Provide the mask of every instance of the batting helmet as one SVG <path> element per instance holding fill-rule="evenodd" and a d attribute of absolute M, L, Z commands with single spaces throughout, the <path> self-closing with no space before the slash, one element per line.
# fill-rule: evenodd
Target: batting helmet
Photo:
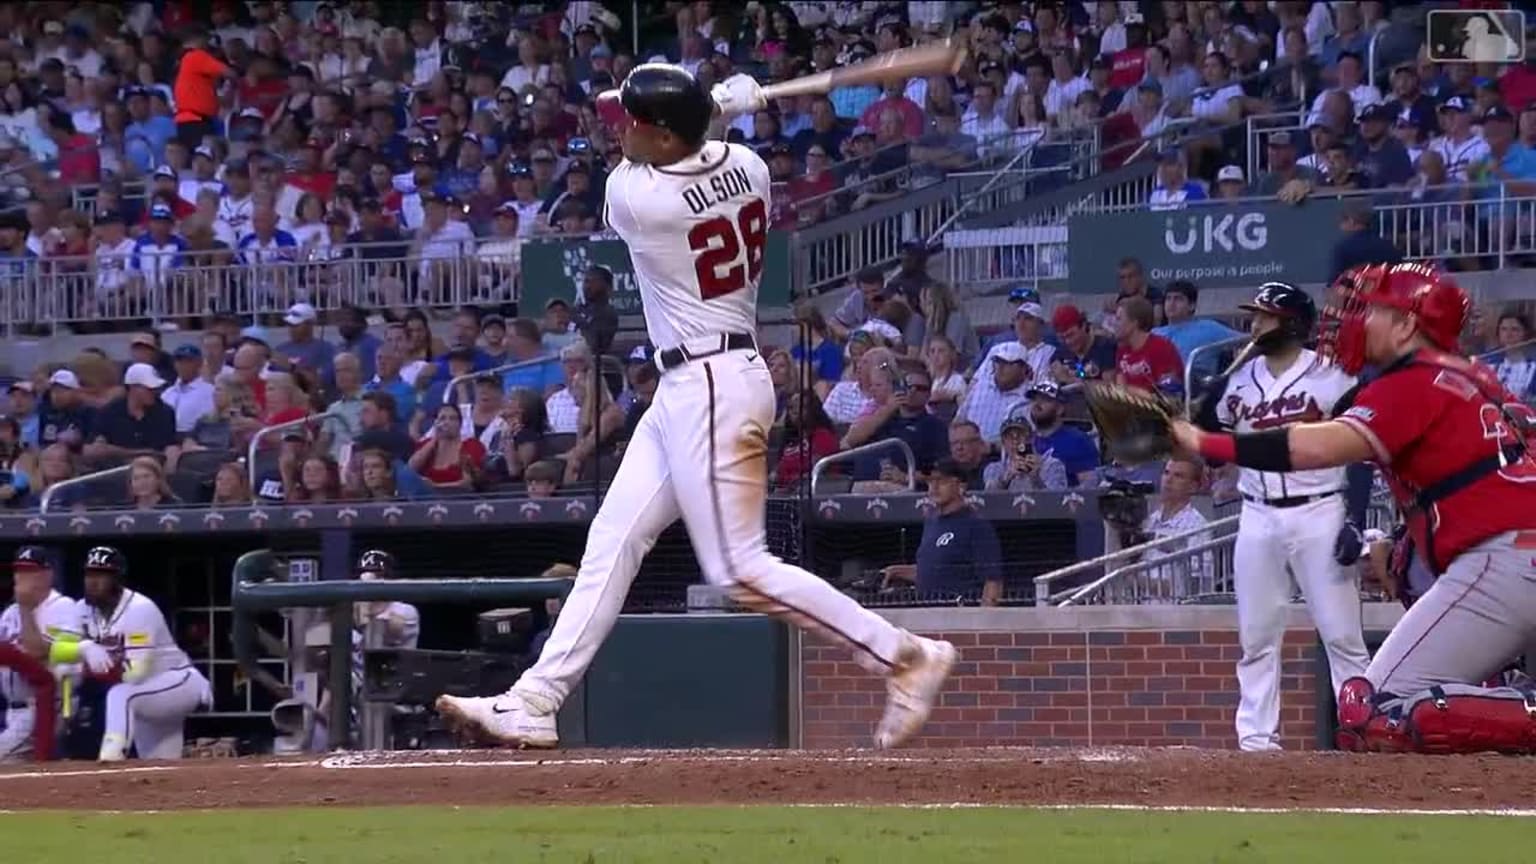
<path fill-rule="evenodd" d="M 691 74 L 679 66 L 660 63 L 647 63 L 635 67 L 620 86 L 620 101 L 625 111 L 634 121 L 651 125 L 671 131 L 687 143 L 698 144 L 704 140 L 715 106 L 713 99 L 702 84 Z"/>
<path fill-rule="evenodd" d="M 92 548 L 87 552 L 84 570 L 88 572 L 98 571 L 111 573 L 120 577 L 126 573 L 127 567 L 127 561 L 125 555 L 115 547 L 107 546 L 98 546 Z"/>
<path fill-rule="evenodd" d="M 1394 309 L 1412 316 L 1418 332 L 1436 348 L 1449 352 L 1457 352 L 1462 331 L 1470 315 L 1471 299 L 1449 275 L 1419 263 L 1365 265 L 1346 271 L 1332 286 L 1332 301 L 1324 311 L 1319 350 L 1347 373 L 1356 375 L 1366 362 L 1365 321 L 1371 306 Z"/>
<path fill-rule="evenodd" d="M 1262 285 L 1252 301 L 1239 305 L 1241 309 L 1273 315 L 1280 319 L 1280 326 L 1261 337 L 1259 341 L 1261 350 L 1268 353 L 1293 342 L 1304 342 L 1310 338 L 1317 316 L 1316 306 L 1310 296 L 1303 290 L 1291 284 L 1282 282 L 1269 282 Z"/>
<path fill-rule="evenodd" d="M 373 549 L 363 552 L 358 558 L 355 569 L 355 574 L 361 579 L 390 579 L 394 577 L 397 568 L 396 561 L 393 555 L 381 550 Z"/>

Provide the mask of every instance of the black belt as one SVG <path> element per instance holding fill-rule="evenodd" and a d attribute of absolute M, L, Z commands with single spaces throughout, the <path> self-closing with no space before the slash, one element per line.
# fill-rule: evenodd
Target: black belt
<path fill-rule="evenodd" d="M 10 710 L 20 710 L 29 709 L 33 706 L 31 702 L 7 702 L 6 707 Z"/>
<path fill-rule="evenodd" d="M 1326 499 L 1339 494 L 1340 490 L 1332 490 L 1332 491 L 1305 496 L 1297 496 L 1267 499 L 1249 495 L 1243 493 L 1242 498 L 1249 502 L 1279 508 L 1294 508 Z"/>
<path fill-rule="evenodd" d="M 736 350 L 756 350 L 755 338 L 751 334 L 741 333 L 730 333 L 719 336 L 719 348 L 702 351 L 691 351 L 681 346 L 657 352 L 664 371 L 669 371 L 688 362 L 701 359 Z"/>

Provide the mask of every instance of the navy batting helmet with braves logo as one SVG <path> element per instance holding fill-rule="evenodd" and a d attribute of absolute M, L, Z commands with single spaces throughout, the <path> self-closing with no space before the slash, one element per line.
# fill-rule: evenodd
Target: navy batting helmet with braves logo
<path fill-rule="evenodd" d="M 84 569 L 88 572 L 106 572 L 121 576 L 125 574 L 127 567 L 126 558 L 122 552 L 115 547 L 105 546 L 98 546 L 90 549 L 87 553 Z"/>
<path fill-rule="evenodd" d="M 1241 309 L 1273 315 L 1280 319 L 1281 326 L 1270 333 L 1276 333 L 1271 345 L 1262 347 L 1277 347 L 1285 341 L 1304 342 L 1310 338 L 1317 316 L 1316 306 L 1310 295 L 1296 286 L 1285 282 L 1269 282 L 1262 285 L 1252 301 L 1239 305 Z"/>
<path fill-rule="evenodd" d="M 361 578 L 392 579 L 396 571 L 396 562 L 393 555 L 385 551 L 374 549 L 363 552 L 359 557 L 355 569 L 356 574 Z"/>
<path fill-rule="evenodd" d="M 689 144 L 698 144 L 705 138 L 715 105 L 713 98 L 697 78 L 679 66 L 661 63 L 647 63 L 635 67 L 625 79 L 620 89 L 620 100 L 626 113 L 635 121 L 652 125 L 672 132 Z"/>

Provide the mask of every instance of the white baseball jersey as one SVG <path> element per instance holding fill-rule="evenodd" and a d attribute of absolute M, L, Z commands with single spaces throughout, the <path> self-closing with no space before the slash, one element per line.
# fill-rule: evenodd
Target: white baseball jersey
<path fill-rule="evenodd" d="M 733 333 L 755 334 L 757 294 L 764 263 L 771 205 L 769 173 L 765 162 L 748 147 L 709 140 L 696 154 L 671 165 L 660 167 L 623 160 L 606 182 L 605 221 L 628 246 L 639 288 L 650 342 L 663 351 L 701 338 Z"/>
<path fill-rule="evenodd" d="M 127 666 L 127 674 L 136 678 L 191 667 L 190 660 L 177 644 L 161 611 L 155 603 L 145 595 L 125 588 L 117 606 L 107 615 L 83 599 L 78 605 L 83 620 L 85 637 L 108 648 L 121 649 Z"/>
<path fill-rule="evenodd" d="M 50 642 L 62 634 L 72 634 L 78 636 L 81 630 L 79 613 L 75 601 L 55 590 L 33 611 L 34 619 L 44 638 Z M 29 702 L 33 695 L 30 685 L 10 668 L 0 667 L 0 690 L 4 695 L 4 701 L 19 703 Z M 20 641 L 22 632 L 22 610 L 18 604 L 13 603 L 0 614 L 0 643 Z"/>
<path fill-rule="evenodd" d="M 1278 377 L 1272 375 L 1264 357 L 1253 358 L 1232 375 L 1215 413 L 1221 426 L 1239 433 L 1250 432 L 1298 423 L 1322 421 L 1331 416 L 1333 406 L 1355 383 L 1355 379 L 1331 365 L 1323 363 L 1312 350 L 1303 349 L 1293 365 Z M 1239 472 L 1238 489 L 1243 495 L 1263 500 L 1309 496 L 1343 489 L 1346 484 L 1344 467 L 1276 473 L 1243 468 Z"/>

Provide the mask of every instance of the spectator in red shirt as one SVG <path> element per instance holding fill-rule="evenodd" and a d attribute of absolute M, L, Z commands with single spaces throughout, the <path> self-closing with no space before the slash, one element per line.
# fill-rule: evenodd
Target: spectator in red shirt
<path fill-rule="evenodd" d="M 905 137 L 910 140 L 920 137 L 925 132 L 925 120 L 921 107 L 904 96 L 907 79 L 895 79 L 885 84 L 882 98 L 876 100 L 867 107 L 861 116 L 860 125 L 872 129 L 879 128 L 881 115 L 888 110 L 895 110 L 901 116 Z"/>
<path fill-rule="evenodd" d="M 214 125 L 220 111 L 217 89 L 222 78 L 234 76 L 227 65 L 207 50 L 207 34 L 195 28 L 184 37 L 187 48 L 178 65 L 173 90 L 176 112 L 174 116 L 178 140 L 184 143 L 189 151 L 203 145 L 205 137 L 214 133 Z"/>
<path fill-rule="evenodd" d="M 1183 362 L 1176 347 L 1169 339 L 1151 332 L 1155 324 L 1154 310 L 1150 301 L 1140 296 L 1129 296 L 1120 300 L 1116 314 L 1116 334 L 1118 345 L 1116 353 L 1118 383 L 1152 392 L 1182 393 Z"/>
<path fill-rule="evenodd" d="M 821 459 L 840 450 L 839 437 L 819 398 L 813 390 L 806 389 L 787 397 L 784 417 L 784 447 L 774 475 L 774 486 L 777 491 L 792 491 L 808 476 L 811 466 Z"/>
<path fill-rule="evenodd" d="M 809 225 L 820 221 L 827 213 L 828 195 L 838 187 L 832 168 L 832 161 L 825 147 L 819 144 L 813 144 L 806 150 L 804 171 L 791 179 L 788 184 L 787 195 L 789 227 Z"/>
<path fill-rule="evenodd" d="M 77 131 L 70 115 L 60 110 L 48 110 L 47 115 L 47 133 L 59 149 L 58 165 L 60 181 L 66 185 L 94 184 L 100 181 L 101 166 L 100 151 L 95 140 Z"/>
<path fill-rule="evenodd" d="M 1133 21 L 1129 19 L 1125 22 L 1126 44 L 1125 48 L 1112 54 L 1110 60 L 1109 86 L 1125 92 L 1136 86 L 1146 74 L 1147 28 L 1138 14 Z"/>
<path fill-rule="evenodd" d="M 1498 81 L 1499 91 L 1507 106 L 1513 111 L 1519 111 L 1536 106 L 1536 37 L 1527 38 L 1527 54 L 1524 63 L 1509 66 Z"/>
<path fill-rule="evenodd" d="M 465 438 L 462 433 L 463 420 L 459 407 L 450 403 L 439 408 L 430 436 L 422 440 L 409 460 L 409 466 L 435 487 L 450 487 L 467 488 L 472 487 L 482 468 L 486 455 L 485 447 L 476 437 Z"/>
<path fill-rule="evenodd" d="M 323 162 L 324 142 L 310 138 L 299 152 L 299 166 L 285 179 L 289 185 L 316 196 L 325 204 L 329 204 L 335 190 L 336 176 L 334 172 L 325 170 Z"/>

